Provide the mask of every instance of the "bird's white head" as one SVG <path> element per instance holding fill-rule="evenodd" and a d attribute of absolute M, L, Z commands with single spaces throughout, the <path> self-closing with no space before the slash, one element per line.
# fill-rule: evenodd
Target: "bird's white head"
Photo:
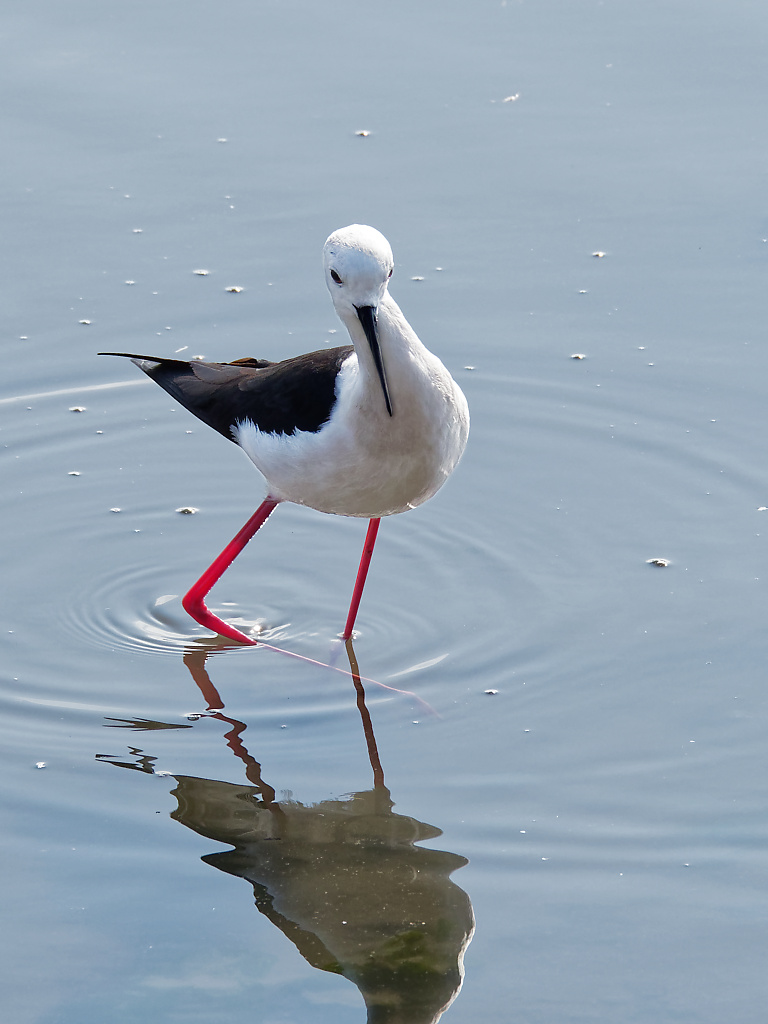
<path fill-rule="evenodd" d="M 387 288 L 388 281 L 392 274 L 394 265 L 392 250 L 386 238 L 374 228 L 364 225 L 351 225 L 333 232 L 326 242 L 322 253 L 327 285 L 333 301 L 340 315 L 352 313 L 363 306 L 377 308 Z"/>
<path fill-rule="evenodd" d="M 394 262 L 390 245 L 382 234 L 372 227 L 361 225 L 351 225 L 334 232 L 326 241 L 323 252 L 323 259 L 327 283 L 336 311 L 349 330 L 353 340 L 361 327 L 369 346 L 374 365 L 383 391 L 387 412 L 393 416 L 392 404 L 379 342 L 377 323 L 379 305 L 387 291 L 388 282 L 393 272 Z"/>

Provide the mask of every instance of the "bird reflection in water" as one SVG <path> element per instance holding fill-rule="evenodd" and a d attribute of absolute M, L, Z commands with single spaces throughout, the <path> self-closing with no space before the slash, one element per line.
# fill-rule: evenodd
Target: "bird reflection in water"
<path fill-rule="evenodd" d="M 261 767 L 242 743 L 245 724 L 224 715 L 222 702 L 206 670 L 206 649 L 190 651 L 184 661 L 209 704 L 208 715 L 232 726 L 225 739 L 235 755 L 243 762 L 249 786 L 187 776 L 175 776 L 178 806 L 171 816 L 198 834 L 234 848 L 202 857 L 207 864 L 248 881 L 253 886 L 256 908 L 285 934 L 311 966 L 344 976 L 358 987 L 366 1003 L 368 1024 L 434 1024 L 457 996 L 463 980 L 463 957 L 475 925 L 469 896 L 450 880 L 450 874 L 468 862 L 461 856 L 414 845 L 442 834 L 439 829 L 393 811 L 352 646 L 346 642 L 373 774 L 373 789 L 308 805 L 292 800 L 277 800 L 274 788 L 262 778 Z M 126 762 L 99 754 L 99 760 L 151 773 L 154 759 L 131 747 L 135 762 Z M 133 729 L 159 728 L 163 725 L 136 720 L 119 723 Z"/>

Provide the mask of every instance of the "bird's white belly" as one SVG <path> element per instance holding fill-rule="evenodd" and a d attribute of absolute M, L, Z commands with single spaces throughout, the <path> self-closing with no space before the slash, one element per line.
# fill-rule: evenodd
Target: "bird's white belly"
<path fill-rule="evenodd" d="M 386 413 L 380 394 L 358 394 L 354 388 L 342 389 L 329 422 L 316 432 L 297 432 L 291 435 L 262 433 L 250 420 L 238 425 L 237 441 L 263 475 L 273 497 L 305 505 L 324 512 L 369 518 L 402 512 L 417 506 L 432 497 L 450 475 L 464 450 L 468 429 L 468 415 L 463 395 L 445 371 L 444 387 L 434 389 L 430 402 L 409 403 L 401 391 L 392 418 Z"/>

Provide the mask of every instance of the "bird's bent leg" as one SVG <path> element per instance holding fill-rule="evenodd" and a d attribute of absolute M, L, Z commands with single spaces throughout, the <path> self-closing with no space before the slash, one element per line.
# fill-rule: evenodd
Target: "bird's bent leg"
<path fill-rule="evenodd" d="M 365 583 L 380 523 L 380 518 L 372 518 L 369 523 L 351 602 L 345 627 L 341 638 L 348 641 L 352 634 Z"/>
<path fill-rule="evenodd" d="M 208 610 L 204 602 L 205 597 L 276 507 L 278 500 L 268 496 L 239 532 L 190 589 L 181 601 L 185 611 L 199 623 L 225 637 L 239 642 L 253 645 L 258 642 L 229 625 Z"/>

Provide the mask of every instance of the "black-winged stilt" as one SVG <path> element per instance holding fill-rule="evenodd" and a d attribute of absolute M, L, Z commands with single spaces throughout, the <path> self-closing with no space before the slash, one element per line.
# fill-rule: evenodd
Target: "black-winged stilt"
<path fill-rule="evenodd" d="M 352 633 L 381 517 L 409 510 L 432 498 L 455 468 L 466 446 L 470 418 L 465 397 L 440 360 L 424 347 L 389 294 L 388 287 L 394 264 L 391 248 L 382 234 L 370 226 L 352 225 L 334 232 L 325 243 L 323 257 L 327 284 L 337 313 L 349 332 L 352 344 L 318 351 L 276 362 L 251 357 L 224 364 L 121 353 L 99 353 L 128 357 L 195 416 L 240 446 L 264 476 L 269 493 L 256 512 L 183 598 L 184 609 L 201 624 L 232 640 L 252 644 L 258 642 L 223 621 L 205 607 L 205 596 L 279 503 L 286 500 L 325 512 L 370 520 L 343 636 L 347 640 Z"/>

